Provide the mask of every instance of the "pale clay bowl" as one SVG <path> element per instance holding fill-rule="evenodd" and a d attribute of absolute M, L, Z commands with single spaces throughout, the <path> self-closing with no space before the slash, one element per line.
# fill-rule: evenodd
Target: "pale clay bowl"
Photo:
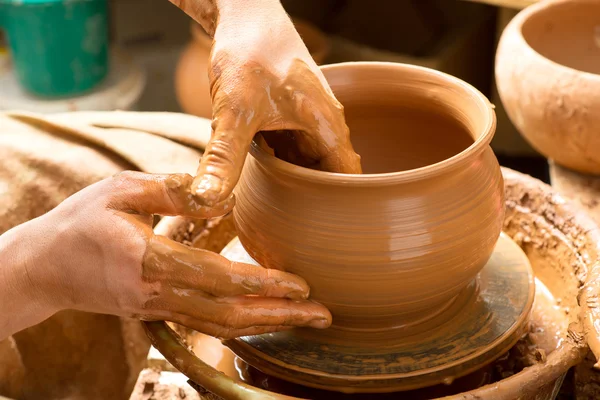
<path fill-rule="evenodd" d="M 240 240 L 252 258 L 265 267 L 287 270 L 305 278 L 311 287 L 311 298 L 326 305 L 333 313 L 334 327 L 355 330 L 383 330 L 413 324 L 438 314 L 477 274 L 489 259 L 500 234 L 504 211 L 503 180 L 498 162 L 489 145 L 495 130 L 495 116 L 492 106 L 484 96 L 465 82 L 437 71 L 415 66 L 391 63 L 361 62 L 324 66 L 322 70 L 336 96 L 344 106 L 353 142 L 367 170 L 380 162 L 419 166 L 428 157 L 441 157 L 454 140 L 455 124 L 461 124 L 475 141 L 464 150 L 436 163 L 405 171 L 365 175 L 345 175 L 312 170 L 289 164 L 272 156 L 254 142 L 236 191 L 237 200 L 234 216 Z M 440 112 L 450 122 L 434 132 L 426 129 Z M 387 142 L 378 140 L 383 129 L 394 138 Z M 416 119 L 406 126 L 414 114 Z"/>
<path fill-rule="evenodd" d="M 542 1 L 527 8 L 518 14 L 505 29 L 499 43 L 496 59 L 496 81 L 501 100 L 511 121 L 535 149 L 545 156 L 568 168 L 585 173 L 600 174 L 600 82 L 600 2 L 595 0 Z"/>

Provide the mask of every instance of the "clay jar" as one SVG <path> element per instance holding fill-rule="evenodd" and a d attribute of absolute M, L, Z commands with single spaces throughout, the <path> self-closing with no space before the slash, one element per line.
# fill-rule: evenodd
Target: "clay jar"
<path fill-rule="evenodd" d="M 421 67 L 391 63 L 361 62 L 324 66 L 322 70 L 337 98 L 344 106 L 355 150 L 362 156 L 363 175 L 336 174 L 299 167 L 275 158 L 257 144 L 253 144 L 236 191 L 237 199 L 234 217 L 241 243 L 252 258 L 265 267 L 285 270 L 306 278 L 311 288 L 311 298 L 326 305 L 332 311 L 334 327 L 352 330 L 376 331 L 415 324 L 442 312 L 488 261 L 501 231 L 503 216 L 503 182 L 498 162 L 489 145 L 495 130 L 495 115 L 489 101 L 473 87 L 451 76 Z"/>
<path fill-rule="evenodd" d="M 212 44 L 212 40 L 199 24 L 194 23 L 191 28 L 192 40 L 183 52 L 178 63 L 175 75 L 175 81 L 176 95 L 179 103 L 184 112 L 206 118 L 212 118 L 212 111 L 208 73 L 208 63 Z M 299 20 L 294 20 L 294 24 L 314 60 L 318 65 L 322 63 L 329 52 L 329 42 L 325 34 L 309 23 Z"/>
<path fill-rule="evenodd" d="M 600 174 L 600 136 L 598 132 L 600 125 L 600 29 L 598 18 L 600 14 L 600 2 L 595 0 L 543 1 L 524 10 L 513 19 L 504 31 L 499 44 L 496 59 L 496 81 L 500 97 L 509 117 L 515 126 L 534 148 L 547 157 L 566 167 L 585 173 Z"/>

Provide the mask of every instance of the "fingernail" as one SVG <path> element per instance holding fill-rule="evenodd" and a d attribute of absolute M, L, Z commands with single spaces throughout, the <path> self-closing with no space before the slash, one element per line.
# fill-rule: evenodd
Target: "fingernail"
<path fill-rule="evenodd" d="M 324 329 L 329 327 L 331 323 L 329 319 L 325 318 L 320 318 L 310 321 L 309 326 L 313 328 L 322 329 Z"/>
<path fill-rule="evenodd" d="M 222 190 L 223 185 L 223 181 L 219 177 L 212 175 L 205 175 L 198 181 L 194 182 L 193 192 L 195 196 L 199 197 L 202 201 L 202 202 L 208 206 L 213 206 L 218 203 L 220 194 Z"/>
<path fill-rule="evenodd" d="M 308 293 L 304 292 L 306 291 L 297 290 L 293 290 L 285 295 L 286 298 L 294 300 L 304 300 L 308 298 Z"/>

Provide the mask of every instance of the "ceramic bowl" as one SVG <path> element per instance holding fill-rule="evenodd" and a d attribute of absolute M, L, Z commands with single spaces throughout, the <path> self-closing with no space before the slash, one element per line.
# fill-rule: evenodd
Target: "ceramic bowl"
<path fill-rule="evenodd" d="M 252 258 L 265 267 L 285 270 L 306 278 L 311 288 L 311 298 L 324 304 L 332 311 L 335 327 L 353 330 L 378 331 L 415 324 L 441 313 L 476 275 L 489 259 L 500 233 L 503 216 L 503 181 L 498 162 L 489 145 L 495 130 L 495 115 L 491 105 L 481 93 L 461 80 L 430 69 L 397 63 L 360 62 L 324 66 L 322 70 L 338 100 L 344 105 L 354 147 L 362 157 L 363 175 L 336 174 L 299 167 L 275 158 L 254 142 L 236 190 L 237 200 L 234 217 L 241 243 Z"/>
<path fill-rule="evenodd" d="M 597 150 L 600 146 L 600 54 L 600 3 L 596 0 L 553 0 L 542 2 L 527 8 L 516 16 L 505 29 L 498 46 L 495 71 L 498 91 L 502 102 L 512 123 L 536 150 L 559 164 L 577 171 L 596 174 L 600 174 L 600 154 Z"/>

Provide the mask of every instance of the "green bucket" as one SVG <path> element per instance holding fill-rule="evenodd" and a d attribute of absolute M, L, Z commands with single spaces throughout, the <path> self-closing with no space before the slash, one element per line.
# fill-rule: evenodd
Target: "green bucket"
<path fill-rule="evenodd" d="M 0 26 L 6 33 L 16 75 L 19 82 L 28 92 L 45 97 L 63 97 L 83 93 L 95 87 L 106 77 L 109 68 L 108 41 L 108 0 L 0 0 Z"/>

